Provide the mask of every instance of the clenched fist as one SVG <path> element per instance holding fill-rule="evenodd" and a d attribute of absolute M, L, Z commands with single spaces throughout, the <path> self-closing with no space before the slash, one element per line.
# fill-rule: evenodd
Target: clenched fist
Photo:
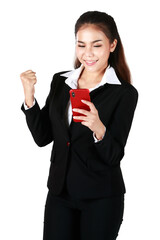
<path fill-rule="evenodd" d="M 31 71 L 33 70 L 29 70 L 27 71 L 26 71 L 20 74 L 20 76 L 24 90 L 25 100 L 26 105 L 29 107 L 31 107 L 33 105 L 34 99 L 35 88 L 34 85 L 36 84 L 37 80 L 36 76 L 36 72 Z"/>

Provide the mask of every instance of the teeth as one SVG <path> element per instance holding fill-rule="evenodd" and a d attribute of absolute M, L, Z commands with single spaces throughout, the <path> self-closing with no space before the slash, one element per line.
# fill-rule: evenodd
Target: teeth
<path fill-rule="evenodd" d="M 88 63 L 93 63 L 97 61 L 95 61 L 85 61 Z"/>

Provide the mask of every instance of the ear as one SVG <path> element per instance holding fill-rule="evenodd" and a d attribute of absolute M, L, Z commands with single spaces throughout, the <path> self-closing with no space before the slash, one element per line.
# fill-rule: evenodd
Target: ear
<path fill-rule="evenodd" d="M 115 40 L 111 43 L 110 50 L 110 52 L 114 52 L 115 49 L 117 45 L 117 39 L 113 39 Z"/>

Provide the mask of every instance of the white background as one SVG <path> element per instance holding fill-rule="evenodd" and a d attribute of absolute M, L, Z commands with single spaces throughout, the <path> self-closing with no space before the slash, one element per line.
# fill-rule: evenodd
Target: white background
<path fill-rule="evenodd" d="M 5 0 L 0 3 L 0 107 L 0 214 L 0 239 L 5 240 L 15 239 L 20 240 L 37 240 L 42 239 L 43 227 L 43 218 L 47 189 L 46 185 L 50 161 L 51 145 L 41 149 L 34 143 L 25 121 L 25 117 L 20 108 L 24 98 L 19 73 L 29 69 L 36 71 L 38 82 L 36 86 L 36 97 L 41 107 L 44 105 L 50 86 L 53 74 L 60 71 L 73 69 L 74 47 L 75 43 L 74 34 L 74 23 L 83 12 L 90 10 L 104 11 L 113 16 L 117 24 L 131 71 L 133 79 L 133 84 L 139 92 L 139 99 L 131 131 L 128 139 L 125 156 L 122 162 L 122 169 L 127 190 L 125 205 L 124 219 L 119 234 L 118 240 L 143 240 L 160 239 L 159 226 L 160 206 L 160 169 L 159 136 L 160 132 L 159 95 L 160 88 L 159 69 L 160 42 L 159 29 L 159 8 L 158 1 L 137 0 L 133 1 L 124 0 L 104 1 L 89 1 L 83 0 L 79 1 L 19 0 Z"/>

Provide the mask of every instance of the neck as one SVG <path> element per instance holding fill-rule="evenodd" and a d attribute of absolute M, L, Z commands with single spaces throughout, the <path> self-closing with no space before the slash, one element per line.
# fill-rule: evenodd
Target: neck
<path fill-rule="evenodd" d="M 86 80 L 84 81 L 92 83 L 96 83 L 100 81 L 101 81 L 102 78 L 104 74 L 105 70 L 106 69 L 104 69 L 100 71 L 92 72 L 88 71 L 85 69 L 84 69 L 81 74 L 80 78 Z"/>
<path fill-rule="evenodd" d="M 78 83 L 78 88 L 87 88 L 89 89 L 94 87 L 101 82 L 103 76 L 105 71 L 105 69 L 102 69 L 104 70 L 94 72 L 86 71 L 86 69 L 84 68 L 79 78 Z"/>

